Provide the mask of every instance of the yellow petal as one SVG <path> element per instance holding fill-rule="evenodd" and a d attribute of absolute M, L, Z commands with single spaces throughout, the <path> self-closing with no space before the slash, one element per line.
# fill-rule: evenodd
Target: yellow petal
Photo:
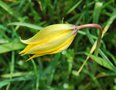
<path fill-rule="evenodd" d="M 35 53 L 34 55 L 30 57 L 27 61 L 33 58 L 45 55 L 49 54 L 53 54 L 63 51 L 65 49 L 67 49 L 73 40 L 75 36 L 76 35 L 72 35 L 68 40 L 63 43 L 64 44 L 59 45 L 59 47 L 52 49 L 48 51 L 46 51 L 46 50 L 40 53 L 40 52 Z"/>
<path fill-rule="evenodd" d="M 51 40 L 49 37 L 50 41 L 46 42 L 48 41 L 38 44 L 38 43 L 34 45 L 31 46 L 33 47 L 29 46 L 25 49 L 25 54 L 33 54 L 39 51 L 41 54 L 41 50 L 42 52 L 47 51 L 48 51 L 52 49 L 57 47 L 63 43 L 74 34 L 74 32 L 70 30 L 71 31 L 66 31 L 60 35 L 52 38 Z M 28 48 L 29 47 L 31 48 Z"/>
<path fill-rule="evenodd" d="M 28 52 L 28 55 L 29 54 L 33 54 L 31 53 L 30 53 L 28 51 L 34 47 L 38 45 L 41 46 L 44 44 L 48 44 L 46 43 L 54 40 L 56 39 L 54 38 L 57 38 L 61 36 L 63 34 L 67 32 L 72 32 L 72 30 L 68 31 L 70 30 L 66 31 L 62 31 L 55 33 L 57 34 L 53 34 L 51 33 L 49 37 L 47 36 L 43 37 L 45 38 L 40 38 L 37 44 L 30 44 L 27 46 L 26 47 L 24 50 L 19 53 L 19 54 L 23 54 L 23 56 L 25 52 Z M 44 35 L 43 34 L 43 36 L 44 36 Z M 56 43 L 56 42 L 55 41 L 55 43 Z M 39 47 L 38 46 L 38 48 L 39 48 Z"/>
<path fill-rule="evenodd" d="M 30 48 L 34 46 L 35 45 L 30 44 L 32 45 L 27 45 L 24 50 L 23 50 L 20 52 L 18 53 L 24 55 L 24 53 L 30 49 Z"/>
<path fill-rule="evenodd" d="M 73 40 L 75 36 L 76 35 L 73 35 L 61 44 L 58 46 L 54 48 L 52 48 L 48 50 L 39 51 L 33 54 L 39 54 L 37 55 L 42 54 L 52 54 L 60 52 L 64 50 L 65 49 L 67 49 Z"/>
<path fill-rule="evenodd" d="M 58 47 L 56 47 L 58 48 L 49 54 L 52 54 L 58 53 L 68 48 L 69 46 L 72 42 L 75 36 L 74 34 L 73 36 L 72 36 L 66 41 Z"/>
<path fill-rule="evenodd" d="M 27 40 L 20 40 L 24 43 L 27 44 L 31 44 L 42 43 L 40 42 L 45 41 L 49 39 L 47 38 L 56 37 L 54 36 L 58 35 L 64 31 L 69 30 L 73 30 L 74 29 L 74 25 L 68 24 L 53 24 L 55 25 L 51 25 L 45 28 L 44 28 L 41 30 L 35 35 L 31 38 Z M 51 34 L 52 34 L 52 35 L 51 36 Z"/>
<path fill-rule="evenodd" d="M 37 54 L 33 55 L 28 59 L 25 61 L 28 61 L 36 57 L 42 56 L 46 54 L 42 54 L 36 55 Z"/>

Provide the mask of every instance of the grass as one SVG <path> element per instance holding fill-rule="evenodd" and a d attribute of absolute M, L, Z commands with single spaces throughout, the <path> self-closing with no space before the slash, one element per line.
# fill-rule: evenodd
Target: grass
<path fill-rule="evenodd" d="M 116 7 L 115 0 L 106 0 L 108 1 L 100 0 L 43 0 L 1 0 L 0 3 L 0 90 L 87 90 L 116 90 L 116 26 L 115 28 L 116 20 Z M 18 53 L 26 46 L 20 42 L 20 37 L 24 39 L 28 38 L 32 36 L 44 27 L 56 23 L 69 23 L 79 25 L 90 23 L 95 23 L 100 24 L 103 28 L 103 33 L 102 38 L 101 45 L 98 51 L 98 56 L 89 54 L 95 47 L 95 43 L 98 36 L 98 29 L 89 29 L 79 30 L 78 34 L 73 42 L 69 48 L 61 53 L 53 55 L 48 55 L 36 58 L 33 60 L 25 62 L 29 56 L 28 55 L 24 56 L 20 56 Z M 78 74 L 80 68 L 86 59 L 87 61 L 82 69 Z M 86 58 L 89 56 L 91 58 Z"/>

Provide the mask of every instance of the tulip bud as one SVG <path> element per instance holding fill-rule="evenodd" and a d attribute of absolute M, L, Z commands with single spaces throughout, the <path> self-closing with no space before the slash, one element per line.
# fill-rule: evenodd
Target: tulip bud
<path fill-rule="evenodd" d="M 36 57 L 45 55 L 49 54 L 53 54 L 61 52 L 69 47 L 69 46 L 73 40 L 76 34 L 77 34 L 77 30 L 74 25 L 68 24 L 53 24 L 55 25 L 51 25 L 46 27 L 41 30 L 36 34 L 34 36 L 27 40 L 20 40 L 24 43 L 27 44 L 26 48 L 19 53 L 23 55 L 27 54 L 31 54 L 32 56 L 27 60 L 29 60 Z"/>

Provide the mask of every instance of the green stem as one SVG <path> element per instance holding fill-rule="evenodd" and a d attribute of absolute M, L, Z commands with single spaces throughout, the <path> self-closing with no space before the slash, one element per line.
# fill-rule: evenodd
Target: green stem
<path fill-rule="evenodd" d="M 38 90 L 39 86 L 39 76 L 36 64 L 33 59 L 31 60 L 34 67 L 34 70 L 36 78 L 36 90 Z"/>

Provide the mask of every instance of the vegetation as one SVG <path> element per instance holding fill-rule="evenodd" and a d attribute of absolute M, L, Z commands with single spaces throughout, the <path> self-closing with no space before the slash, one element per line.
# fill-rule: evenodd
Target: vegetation
<path fill-rule="evenodd" d="M 0 90 L 116 90 L 116 26 L 115 28 L 116 22 L 116 5 L 115 0 L 0 0 Z M 29 55 L 22 56 L 18 53 L 25 48 L 25 44 L 21 43 L 20 38 L 27 39 L 35 34 L 44 27 L 53 24 L 58 23 L 68 23 L 77 25 L 81 25 L 85 24 L 92 23 L 100 24 L 103 28 L 103 36 L 100 47 L 98 51 L 98 55 L 88 53 L 92 50 L 92 46 L 94 46 L 97 39 L 99 35 L 99 30 L 94 28 L 89 28 L 78 31 L 78 34 L 73 42 L 70 47 L 66 50 L 60 53 L 52 55 L 47 55 L 40 57 L 35 58 L 27 62 L 25 62 L 29 57 Z M 89 57 L 88 59 L 87 61 L 87 57 Z M 82 69 L 82 65 L 84 65 Z"/>

